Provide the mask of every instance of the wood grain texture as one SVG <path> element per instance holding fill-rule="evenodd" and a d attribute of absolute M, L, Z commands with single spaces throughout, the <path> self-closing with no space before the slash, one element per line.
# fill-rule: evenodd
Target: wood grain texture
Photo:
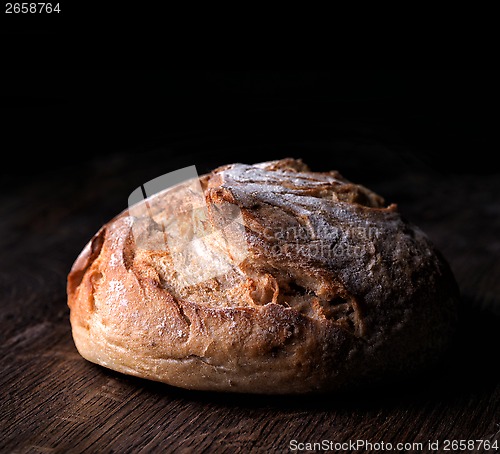
<path fill-rule="evenodd" d="M 65 291 L 66 276 L 76 255 L 99 226 L 126 207 L 127 195 L 140 184 L 170 170 L 151 165 L 136 168 L 125 155 L 94 161 L 70 176 L 60 172 L 2 192 L 0 211 L 0 453 L 184 453 L 290 452 L 290 441 L 307 442 L 363 440 L 390 443 L 406 442 L 427 444 L 429 440 L 466 439 L 500 440 L 499 387 L 498 369 L 500 302 L 500 199 L 500 174 L 480 175 L 437 175 L 430 172 L 393 170 L 372 181 L 361 181 L 399 205 L 401 211 L 430 235 L 450 263 L 462 290 L 462 323 L 454 348 L 438 369 L 415 377 L 410 381 L 357 394 L 316 397 L 256 396 L 191 392 L 122 375 L 91 364 L 79 356 L 72 342 Z M 220 162 L 204 162 L 207 168 Z"/>

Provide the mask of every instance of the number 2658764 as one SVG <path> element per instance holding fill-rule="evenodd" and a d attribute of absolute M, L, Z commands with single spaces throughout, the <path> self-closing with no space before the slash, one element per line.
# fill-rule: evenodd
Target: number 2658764
<path fill-rule="evenodd" d="M 59 3 L 55 4 L 49 3 L 5 3 L 5 14 L 20 14 L 51 13 L 59 13 L 61 12 Z"/>

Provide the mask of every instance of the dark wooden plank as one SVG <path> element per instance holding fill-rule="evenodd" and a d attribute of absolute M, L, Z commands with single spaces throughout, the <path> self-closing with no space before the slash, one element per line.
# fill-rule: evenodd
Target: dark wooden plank
<path fill-rule="evenodd" d="M 253 396 L 190 392 L 122 375 L 88 363 L 79 356 L 72 342 L 65 296 L 65 278 L 72 262 L 85 243 L 101 224 L 125 207 L 128 194 L 139 184 L 159 175 L 155 166 L 133 167 L 123 155 L 89 164 L 72 178 L 58 173 L 3 193 L 0 208 L 0 341 L 0 452 L 12 453 L 147 452 L 290 452 L 290 442 L 353 441 L 426 443 L 448 439 L 500 440 L 499 383 L 497 372 L 500 280 L 500 203 L 495 196 L 500 190 L 500 175 L 438 175 L 426 172 L 403 173 L 367 182 L 391 201 L 398 201 L 402 212 L 428 232 L 450 262 L 462 289 L 465 317 L 454 350 L 438 369 L 398 385 L 357 394 L 315 397 Z"/>

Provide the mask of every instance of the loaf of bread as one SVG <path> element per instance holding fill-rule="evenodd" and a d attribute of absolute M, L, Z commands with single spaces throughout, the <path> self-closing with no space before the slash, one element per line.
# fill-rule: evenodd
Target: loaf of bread
<path fill-rule="evenodd" d="M 447 263 L 421 230 L 401 217 L 395 204 L 387 205 L 383 198 L 363 186 L 351 183 L 336 171 L 313 172 L 300 160 L 287 159 L 250 165 L 234 164 L 221 167 L 193 182 L 182 183 L 157 193 L 128 208 L 102 227 L 79 255 L 68 276 L 67 290 L 72 332 L 77 349 L 84 358 L 112 370 L 188 389 L 273 394 L 327 392 L 396 380 L 437 363 L 451 343 L 456 322 L 457 285 Z"/>

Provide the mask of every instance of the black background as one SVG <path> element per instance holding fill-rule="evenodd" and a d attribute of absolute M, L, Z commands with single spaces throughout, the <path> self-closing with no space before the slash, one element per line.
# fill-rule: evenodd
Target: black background
<path fill-rule="evenodd" d="M 156 161 L 157 176 L 177 166 L 197 164 L 201 171 L 226 162 L 253 162 L 287 156 L 301 157 L 315 169 L 335 168 L 351 177 L 368 179 L 376 173 L 389 177 L 402 161 L 406 166 L 425 168 L 436 173 L 490 173 L 495 171 L 499 145 L 498 133 L 500 93 L 498 71 L 487 70 L 86 70 L 1 70 L 1 137 L 3 182 L 13 186 L 27 178 L 48 178 L 55 173 L 71 175 L 96 158 L 120 155 L 130 167 L 151 166 L 151 160 Z"/>

